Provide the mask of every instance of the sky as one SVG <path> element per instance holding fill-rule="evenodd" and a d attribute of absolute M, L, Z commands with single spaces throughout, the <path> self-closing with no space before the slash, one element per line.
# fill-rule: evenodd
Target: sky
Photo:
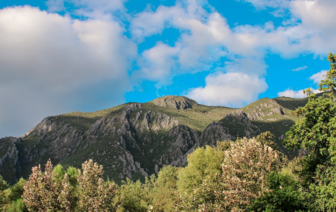
<path fill-rule="evenodd" d="M 336 53 L 336 25 L 335 0 L 157 0 L 5 0 L 0 3 L 0 136 L 20 136 L 36 125 L 45 117 L 75 111 L 89 112 L 109 108 L 127 102 L 145 102 L 167 95 L 180 95 L 189 97 L 204 105 L 220 105 L 238 108 L 264 97 L 274 98 L 280 96 L 299 98 L 305 97 L 301 90 L 309 87 L 318 92 L 318 84 L 330 67 L 327 58 L 329 52 Z"/>

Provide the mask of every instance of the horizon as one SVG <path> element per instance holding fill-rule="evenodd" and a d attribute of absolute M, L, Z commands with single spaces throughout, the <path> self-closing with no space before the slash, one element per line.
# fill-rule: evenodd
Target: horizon
<path fill-rule="evenodd" d="M 20 136 L 38 124 L 44 117 L 78 111 L 91 112 L 113 107 L 128 102 L 148 102 L 160 97 L 170 95 L 185 96 L 203 105 L 240 108 L 265 97 L 272 99 L 282 96 L 297 98 L 305 97 L 301 90 L 311 88 L 318 93 L 318 83 L 329 69 L 329 64 L 326 60 L 329 52 L 336 53 L 336 46 L 333 42 L 336 32 L 335 14 L 332 9 L 336 2 L 332 0 L 232 0 L 225 1 L 205 0 L 167 0 L 158 2 L 153 0 L 138 1 L 134 0 L 95 1 L 83 0 L 14 0 L 0 2 L 0 80 L 0 98 L 2 102 L 0 109 L 0 137 L 11 136 Z"/>

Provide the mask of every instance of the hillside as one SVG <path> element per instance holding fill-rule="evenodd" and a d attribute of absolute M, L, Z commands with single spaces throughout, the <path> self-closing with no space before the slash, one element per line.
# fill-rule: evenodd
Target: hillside
<path fill-rule="evenodd" d="M 46 162 L 50 157 L 54 164 L 61 163 L 64 167 L 71 166 L 79 167 L 86 160 L 91 158 L 104 166 L 105 175 L 119 183 L 127 177 L 133 180 L 140 179 L 157 172 L 165 165 L 185 166 L 187 155 L 199 146 L 210 145 L 215 146 L 217 141 L 234 140 L 238 137 L 253 137 L 264 131 L 271 131 L 275 136 L 280 150 L 287 154 L 287 150 L 281 145 L 284 135 L 295 122 L 296 118 L 290 112 L 296 108 L 305 104 L 308 100 L 281 97 L 273 99 L 264 98 L 242 108 L 233 108 L 214 106 L 205 106 L 185 97 L 173 96 L 165 96 L 146 103 L 128 103 L 108 109 L 90 113 L 76 112 L 48 117 L 20 138 L 8 137 L 0 139 L 0 173 L 8 183 L 15 183 L 21 176 L 28 178 L 32 167 Z"/>

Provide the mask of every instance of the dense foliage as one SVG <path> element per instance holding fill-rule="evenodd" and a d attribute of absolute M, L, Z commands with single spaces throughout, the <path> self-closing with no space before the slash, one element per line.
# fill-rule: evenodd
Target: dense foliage
<path fill-rule="evenodd" d="M 235 141 L 229 141 L 217 142 L 217 147 L 200 147 L 188 156 L 188 166 L 181 168 L 167 166 L 162 168 L 157 176 L 151 176 L 143 182 L 138 181 L 134 182 L 129 179 L 118 185 L 111 181 L 103 179 L 103 167 L 90 160 L 84 162 L 81 169 L 70 167 L 66 170 L 60 165 L 54 167 L 49 159 L 43 173 L 40 165 L 32 169 L 32 173 L 27 181 L 22 179 L 14 185 L 9 187 L 0 175 L 0 210 L 9 212 L 38 211 L 156 211 L 276 211 L 336 211 L 336 108 L 334 100 L 334 95 L 336 87 L 336 57 L 333 53 L 328 58 L 331 68 L 328 72 L 326 78 L 319 85 L 321 91 L 327 91 L 324 95 L 316 96 L 310 89 L 304 90 L 308 97 L 308 103 L 293 112 L 301 118 L 287 133 L 283 143 L 287 147 L 299 152 L 298 156 L 290 161 L 281 153 L 277 149 L 277 145 L 274 141 L 274 135 L 267 131 L 254 138 L 239 138 Z"/>

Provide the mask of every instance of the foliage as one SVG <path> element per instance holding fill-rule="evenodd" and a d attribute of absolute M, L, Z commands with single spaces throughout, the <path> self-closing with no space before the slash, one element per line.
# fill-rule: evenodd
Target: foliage
<path fill-rule="evenodd" d="M 23 189 L 24 189 L 22 197 L 24 203 L 29 211 L 60 211 L 58 210 L 66 211 L 70 211 L 70 207 L 71 195 L 69 187 L 69 183 L 67 175 L 65 175 L 61 183 L 54 183 L 53 180 L 55 180 L 55 176 L 53 172 L 53 167 L 49 159 L 46 165 L 44 175 L 42 173 L 40 165 L 37 167 L 33 167 L 32 172 L 30 176 L 28 181 L 24 184 Z"/>
<path fill-rule="evenodd" d="M 298 108 L 295 112 L 296 115 L 304 117 L 299 122 L 294 125 L 286 135 L 287 137 L 284 142 L 285 145 L 290 148 L 299 148 L 303 150 L 302 158 L 301 162 L 302 166 L 302 170 L 297 173 L 304 179 L 304 186 L 309 189 L 311 196 L 311 207 L 318 211 L 336 211 L 336 195 L 335 191 L 336 185 L 335 171 L 336 153 L 336 107 L 334 103 L 334 95 L 336 84 L 336 56 L 330 53 L 328 59 L 331 67 L 326 76 L 326 79 L 319 84 L 320 90 L 325 91 L 329 91 L 329 95 L 324 94 L 323 96 L 317 98 L 309 89 L 305 92 L 309 97 L 308 103 L 304 107 Z"/>
<path fill-rule="evenodd" d="M 223 160 L 224 152 L 213 148 L 209 146 L 204 147 L 206 148 L 197 148 L 193 153 L 188 155 L 188 166 L 184 168 L 179 171 L 178 176 L 177 187 L 180 192 L 189 192 L 196 187 L 201 184 L 204 178 L 214 176 L 219 173 L 221 173 L 221 164 Z"/>
<path fill-rule="evenodd" d="M 271 172 L 268 176 L 267 180 L 270 191 L 265 193 L 257 199 L 253 200 L 251 206 L 248 206 L 247 209 L 249 211 L 253 211 L 257 212 L 258 211 L 275 212 L 304 211 L 308 210 L 307 204 L 303 195 L 302 194 L 302 188 L 298 182 L 293 178 L 291 176 L 278 174 L 275 172 Z"/>
<path fill-rule="evenodd" d="M 158 174 L 158 176 L 154 184 L 153 193 L 153 204 L 152 204 L 154 211 L 165 211 L 167 212 L 174 211 L 173 199 L 175 194 L 173 193 L 175 192 L 177 188 L 176 184 L 177 180 L 178 168 L 170 166 L 167 166 L 162 168 Z"/>
<path fill-rule="evenodd" d="M 275 136 L 269 131 L 265 131 L 267 132 L 260 133 L 256 138 L 256 140 L 264 146 L 268 146 L 275 150 L 277 149 L 277 144 L 275 142 Z"/>
<path fill-rule="evenodd" d="M 283 143 L 289 148 L 296 148 L 303 149 L 306 154 L 302 172 L 300 174 L 304 179 L 306 184 L 311 183 L 316 169 L 319 164 L 323 164 L 333 158 L 331 158 L 335 153 L 334 145 L 335 123 L 336 107 L 333 101 L 333 97 L 324 96 L 317 98 L 313 93 L 309 98 L 309 100 L 305 107 L 298 108 L 294 113 L 299 116 L 303 116 L 300 121 L 291 127 L 290 131 L 286 133 L 286 137 Z"/>
<path fill-rule="evenodd" d="M 8 185 L 5 180 L 4 181 L 1 175 L 0 176 L 0 209 L 2 209 L 7 202 L 8 200 L 6 199 L 5 192 L 4 192 L 6 188 L 7 190 L 8 186 Z"/>
<path fill-rule="evenodd" d="M 17 200 L 12 202 L 8 208 L 7 207 L 6 212 L 24 212 L 28 211 L 24 204 L 22 199 L 20 198 L 21 199 L 17 199 Z"/>
<path fill-rule="evenodd" d="M 135 211 L 144 212 L 148 210 L 151 206 L 153 198 L 153 186 L 155 182 L 155 177 L 153 176 L 150 178 L 146 178 L 146 182 L 142 185 L 140 181 L 133 182 L 129 179 L 127 177 L 127 179 L 120 188 L 120 191 L 118 195 L 115 200 L 116 204 L 120 204 L 120 209 L 119 207 L 118 212 L 125 211 Z"/>
<path fill-rule="evenodd" d="M 282 165 L 283 155 L 279 152 L 274 150 L 270 147 L 262 144 L 255 139 L 249 139 L 244 138 L 231 144 L 231 149 L 225 152 L 225 157 L 222 166 L 223 172 L 220 181 L 225 189 L 223 192 L 219 192 L 221 199 L 225 200 L 224 205 L 225 208 L 237 208 L 244 209 L 245 206 L 249 205 L 252 200 L 260 196 L 268 190 L 266 179 L 266 176 L 272 171 L 276 171 L 280 169 Z"/>
<path fill-rule="evenodd" d="M 230 148 L 224 152 L 224 160 L 222 165 L 222 173 L 217 173 L 216 178 L 204 178 L 201 185 L 196 188 L 190 193 L 182 193 L 175 201 L 177 210 L 185 211 L 202 210 L 200 211 L 243 210 L 251 203 L 251 201 L 259 197 L 268 191 L 268 187 L 266 177 L 270 172 L 278 170 L 281 168 L 282 164 L 283 155 L 277 151 L 268 146 L 264 146 L 255 139 L 248 139 L 244 138 L 230 143 Z"/>
<path fill-rule="evenodd" d="M 9 200 L 11 201 L 15 201 L 21 198 L 22 195 L 24 190 L 23 188 L 26 181 L 22 178 L 20 178 L 20 179 L 15 185 L 10 188 Z"/>
<path fill-rule="evenodd" d="M 61 182 L 64 177 L 65 173 L 66 173 L 61 164 L 58 164 L 58 165 L 54 167 L 53 172 L 54 176 L 54 180 L 58 182 Z"/>
<path fill-rule="evenodd" d="M 113 203 L 113 199 L 118 191 L 118 186 L 113 182 L 105 182 L 102 177 L 103 175 L 103 167 L 95 163 L 91 160 L 85 161 L 82 165 L 82 171 L 78 170 L 77 180 L 78 184 L 78 197 L 77 210 L 82 211 L 116 211 L 116 207 Z"/>
<path fill-rule="evenodd" d="M 335 165 L 327 164 L 323 165 L 320 165 L 317 167 L 316 174 L 314 178 L 315 183 L 310 184 L 310 191 L 314 197 L 314 201 L 312 203 L 312 207 L 316 209 L 318 211 L 335 211 L 336 209 L 336 169 Z"/>

